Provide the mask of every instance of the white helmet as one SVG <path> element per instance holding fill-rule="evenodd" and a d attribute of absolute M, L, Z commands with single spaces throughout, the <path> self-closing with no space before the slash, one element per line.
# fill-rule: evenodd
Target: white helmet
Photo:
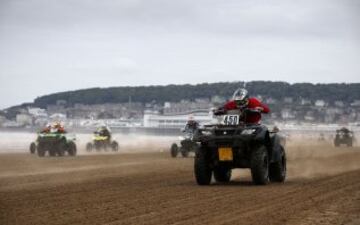
<path fill-rule="evenodd" d="M 234 92 L 232 99 L 239 105 L 242 106 L 244 106 L 248 104 L 249 94 L 248 96 L 248 91 L 246 89 L 240 88 L 238 89 Z"/>

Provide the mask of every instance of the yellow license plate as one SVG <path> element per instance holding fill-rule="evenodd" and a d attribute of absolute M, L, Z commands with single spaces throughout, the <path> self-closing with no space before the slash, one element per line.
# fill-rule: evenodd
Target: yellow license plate
<path fill-rule="evenodd" d="M 232 161 L 233 159 L 233 155 L 232 148 L 228 147 L 220 147 L 219 149 L 218 147 L 219 159 L 221 161 Z"/>

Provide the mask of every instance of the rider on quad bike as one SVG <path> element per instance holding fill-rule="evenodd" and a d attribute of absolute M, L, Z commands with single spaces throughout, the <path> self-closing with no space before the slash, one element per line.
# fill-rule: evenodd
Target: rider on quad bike
<path fill-rule="evenodd" d="M 200 145 L 196 151 L 194 163 L 194 171 L 196 182 L 200 185 L 210 185 L 213 176 L 216 182 L 230 182 L 232 169 L 239 168 L 246 168 L 250 169 L 253 182 L 258 185 L 263 185 L 269 182 L 284 182 L 286 175 L 286 160 L 285 145 L 280 136 L 277 130 L 270 131 L 265 125 L 260 124 L 261 114 L 270 112 L 269 107 L 262 103 L 257 99 L 249 96 L 245 89 L 240 88 L 236 90 L 231 100 L 224 105 L 214 111 L 214 115 L 219 117 L 217 124 L 210 124 L 198 129 L 193 139 Z"/>
<path fill-rule="evenodd" d="M 107 139 L 110 143 L 111 138 L 111 134 L 110 131 L 107 126 L 101 126 L 96 132 L 101 136 L 103 137 L 107 137 Z"/>
<path fill-rule="evenodd" d="M 190 117 L 189 120 L 188 119 L 186 126 L 185 124 L 184 132 L 193 132 L 197 129 L 199 128 L 199 123 L 192 118 L 194 117 Z"/>
<path fill-rule="evenodd" d="M 41 130 L 40 133 L 66 133 L 66 132 L 63 125 L 62 126 L 60 122 L 56 122 L 52 124 L 47 124 L 46 127 Z"/>
<path fill-rule="evenodd" d="M 47 153 L 51 156 L 64 156 L 66 153 L 71 156 L 76 156 L 76 145 L 75 140 L 77 139 L 73 136 L 68 135 L 63 126 L 60 122 L 56 122 L 51 125 L 48 125 L 38 133 L 36 141 L 30 144 L 30 150 L 31 154 L 38 153 L 38 156 L 43 157 Z"/>
<path fill-rule="evenodd" d="M 173 143 L 171 146 L 170 151 L 172 157 L 177 157 L 178 153 L 180 153 L 184 157 L 188 157 L 188 156 L 190 152 L 194 152 L 197 147 L 197 143 L 193 141 L 193 137 L 195 133 L 200 126 L 198 122 L 194 120 L 192 116 L 190 116 L 183 130 L 181 131 L 185 134 L 184 135 L 179 137 L 180 141 L 180 145 L 179 147 L 177 143 Z"/>
<path fill-rule="evenodd" d="M 51 128 L 51 132 L 62 133 L 66 133 L 64 126 L 59 122 L 56 122 L 56 124 L 55 122 Z"/>
<path fill-rule="evenodd" d="M 94 142 L 91 142 L 87 143 L 86 148 L 88 152 L 91 152 L 94 148 L 98 151 L 100 151 L 102 149 L 106 150 L 109 148 L 110 148 L 114 151 L 118 151 L 119 146 L 117 142 L 114 140 L 112 140 L 111 133 L 110 129 L 107 126 L 103 125 L 94 132 L 93 141 Z"/>
<path fill-rule="evenodd" d="M 240 112 L 248 109 L 249 110 L 256 110 L 261 112 L 262 113 L 269 113 L 270 111 L 269 107 L 261 102 L 261 101 L 254 97 L 249 97 L 248 91 L 246 89 L 238 88 L 233 95 L 232 100 L 229 101 L 223 106 L 214 111 L 214 115 L 218 116 L 219 115 L 223 115 L 232 110 L 239 110 Z M 257 124 L 260 122 L 261 118 L 261 114 L 259 113 L 248 113 L 244 116 L 240 117 L 240 121 L 251 124 Z"/>

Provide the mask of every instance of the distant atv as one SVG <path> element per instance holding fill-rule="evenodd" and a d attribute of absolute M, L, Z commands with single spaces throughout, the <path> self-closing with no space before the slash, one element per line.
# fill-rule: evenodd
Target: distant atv
<path fill-rule="evenodd" d="M 336 137 L 335 135 L 334 143 L 335 147 L 338 147 L 343 144 L 349 147 L 351 147 L 353 146 L 354 138 L 353 132 L 348 129 L 344 127 L 338 130 L 336 130 Z"/>
<path fill-rule="evenodd" d="M 38 136 L 35 142 L 30 143 L 30 153 L 33 154 L 37 153 L 39 157 L 43 157 L 48 153 L 50 157 L 51 156 L 64 156 L 66 153 L 71 156 L 76 156 L 77 150 L 75 142 L 75 137 L 71 137 L 71 138 L 65 133 L 50 132 L 48 133 L 38 133 Z"/>
<path fill-rule="evenodd" d="M 180 137 L 180 147 L 175 143 L 174 142 L 171 146 L 170 152 L 172 157 L 176 158 L 179 152 L 180 152 L 183 157 L 188 157 L 189 153 L 191 152 L 195 152 L 196 148 L 197 150 L 198 144 L 194 141 L 193 140 L 193 132 L 185 132 L 185 135 Z"/>
<path fill-rule="evenodd" d="M 232 115 L 224 115 L 220 124 L 214 125 L 209 125 L 199 129 L 193 140 L 200 142 L 200 147 L 197 149 L 194 164 L 194 171 L 197 184 L 202 185 L 209 185 L 213 174 L 216 182 L 229 182 L 231 178 L 232 169 L 237 168 L 250 168 L 253 182 L 258 185 L 263 185 L 269 182 L 284 182 L 286 177 L 286 165 L 285 138 L 279 135 L 275 132 L 270 132 L 266 126 L 258 124 L 245 124 L 241 122 L 239 114 Z M 259 111 L 248 110 L 244 113 L 260 113 Z"/>
<path fill-rule="evenodd" d="M 110 149 L 113 151 L 118 151 L 119 147 L 118 143 L 114 140 L 109 140 L 109 137 L 107 136 L 101 136 L 98 132 L 94 132 L 93 141 L 94 142 L 91 142 L 87 143 L 86 148 L 87 151 L 90 152 L 94 149 L 97 151 L 106 150 Z"/>

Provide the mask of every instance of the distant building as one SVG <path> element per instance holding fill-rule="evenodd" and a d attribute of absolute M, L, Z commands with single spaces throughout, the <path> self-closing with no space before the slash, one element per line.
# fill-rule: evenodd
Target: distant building
<path fill-rule="evenodd" d="M 283 101 L 285 102 L 283 103 L 292 104 L 293 102 L 293 98 L 289 97 L 285 97 Z"/>
<path fill-rule="evenodd" d="M 170 106 L 168 107 L 164 107 L 163 110 L 163 114 L 166 115 L 174 115 L 185 114 L 189 114 L 194 111 L 209 111 L 209 110 L 213 105 L 208 100 L 202 99 L 198 99 L 198 102 L 183 101 L 176 103 L 170 103 L 166 106 Z"/>
<path fill-rule="evenodd" d="M 270 98 L 265 99 L 265 103 L 270 104 L 276 104 L 277 102 L 277 100 L 273 98 L 270 97 Z"/>
<path fill-rule="evenodd" d="M 335 101 L 334 104 L 336 107 L 344 107 L 345 106 L 343 102 L 344 101 Z"/>
<path fill-rule="evenodd" d="M 50 117 L 51 120 L 54 121 L 62 121 L 66 120 L 67 116 L 65 114 L 59 113 L 54 113 L 56 114 L 52 114 Z"/>
<path fill-rule="evenodd" d="M 221 96 L 215 95 L 216 96 L 212 96 L 211 101 L 212 103 L 217 104 L 221 104 L 225 102 L 226 102 L 226 98 Z"/>
<path fill-rule="evenodd" d="M 0 115 L 0 126 L 2 126 L 2 125 L 6 120 L 6 118 L 5 117 Z"/>
<path fill-rule="evenodd" d="M 165 102 L 164 104 L 164 108 L 171 108 L 171 103 L 169 102 Z"/>
<path fill-rule="evenodd" d="M 323 100 L 316 100 L 315 102 L 315 106 L 319 107 L 323 107 L 327 106 L 326 102 Z"/>
<path fill-rule="evenodd" d="M 360 105 L 360 100 L 356 100 L 352 102 L 351 105 L 352 106 L 359 107 Z"/>
<path fill-rule="evenodd" d="M 307 99 L 301 99 L 300 102 L 301 105 L 311 105 L 311 100 Z"/>
<path fill-rule="evenodd" d="M 307 121 L 315 121 L 315 117 L 313 112 L 312 111 L 308 111 L 304 117 L 304 120 Z"/>
<path fill-rule="evenodd" d="M 33 123 L 33 117 L 31 115 L 27 114 L 17 114 L 16 117 L 16 122 L 21 126 L 25 126 L 32 125 Z"/>
<path fill-rule="evenodd" d="M 295 113 L 290 109 L 285 109 L 281 110 L 281 115 L 282 119 L 295 119 L 296 117 Z"/>
<path fill-rule="evenodd" d="M 190 115 L 192 116 L 194 120 L 198 121 L 200 124 L 204 124 L 209 123 L 212 119 L 212 117 L 209 111 L 195 111 L 183 114 L 177 114 L 167 115 L 159 114 L 158 112 L 150 111 L 145 111 L 144 116 L 144 122 L 143 120 L 144 127 L 148 127 L 169 128 L 183 128 L 189 119 Z"/>
<path fill-rule="evenodd" d="M 48 115 L 45 109 L 37 108 L 28 108 L 28 113 L 33 116 L 36 117 L 47 117 Z"/>

